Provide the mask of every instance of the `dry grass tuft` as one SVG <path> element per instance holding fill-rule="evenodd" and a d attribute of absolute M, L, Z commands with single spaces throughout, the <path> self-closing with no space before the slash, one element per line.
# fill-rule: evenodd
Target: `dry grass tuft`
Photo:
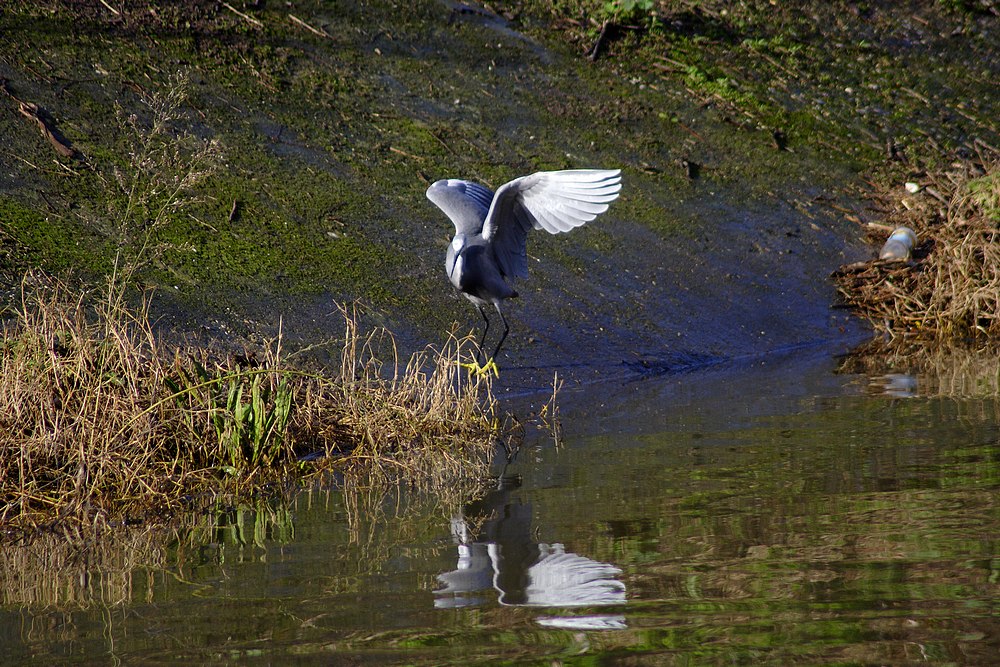
<path fill-rule="evenodd" d="M 463 475 L 484 475 L 496 425 L 489 377 L 468 378 L 456 363 L 466 343 L 453 338 L 443 349 L 420 352 L 404 366 L 383 363 L 371 352 L 374 339 L 391 339 L 386 331 L 363 334 L 347 311 L 339 375 L 293 368 L 284 362 L 279 339 L 268 346 L 253 365 L 242 365 L 231 357 L 211 359 L 200 349 L 164 349 L 155 337 L 148 317 L 148 300 L 136 311 L 106 294 L 97 295 L 95 308 L 57 282 L 44 281 L 25 293 L 22 306 L 0 336 L 0 490 L 4 503 L 0 523 L 9 529 L 66 523 L 103 523 L 147 516 L 151 510 L 178 509 L 184 496 L 219 487 L 249 489 L 291 472 L 289 465 L 315 471 L 332 465 L 378 470 L 420 484 L 445 483 Z"/>
<path fill-rule="evenodd" d="M 451 337 L 441 349 L 429 348 L 414 355 L 404 365 L 400 363 L 391 334 L 383 329 L 365 333 L 358 331 L 355 313 L 343 309 L 345 328 L 343 340 L 339 381 L 334 383 L 313 376 L 306 385 L 292 429 L 299 441 L 318 439 L 323 442 L 336 442 L 339 434 L 350 433 L 353 445 L 349 450 L 326 451 L 327 455 L 339 457 L 341 464 L 383 477 L 394 478 L 400 473 L 419 485 L 442 486 L 461 473 L 469 465 L 470 453 L 476 459 L 492 447 L 492 438 L 487 436 L 499 429 L 490 377 L 467 374 L 459 365 L 462 355 L 468 353 L 472 342 Z M 391 365 L 387 365 L 380 359 L 376 349 L 393 350 Z"/>
<path fill-rule="evenodd" d="M 883 193 L 882 198 L 889 211 L 886 223 L 891 227 L 906 226 L 916 231 L 920 242 L 910 262 L 871 261 L 843 267 L 833 274 L 839 291 L 847 304 L 872 323 L 876 329 L 892 337 L 903 336 L 932 340 L 996 338 L 1000 333 L 1000 171 L 1000 153 L 983 147 L 978 164 L 965 162 L 942 174 L 927 176 L 920 192 L 903 198 L 895 191 Z"/>

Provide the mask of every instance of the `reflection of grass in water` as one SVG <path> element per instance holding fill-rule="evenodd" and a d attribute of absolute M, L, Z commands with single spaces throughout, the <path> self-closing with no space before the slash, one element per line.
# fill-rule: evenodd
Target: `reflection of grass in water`
<path fill-rule="evenodd" d="M 3 604 L 39 609 L 48 608 L 61 610 L 119 605 L 133 600 L 137 585 L 135 578 L 144 570 L 161 568 L 165 562 L 160 531 L 154 528 L 137 529 L 116 532 L 115 538 L 93 542 L 61 533 L 50 533 L 38 536 L 28 545 L 10 545 L 0 550 L 0 578 L 4 583 L 2 595 Z"/>
<path fill-rule="evenodd" d="M 916 382 L 915 394 L 924 397 L 975 398 L 1000 398 L 1000 354 L 993 348 L 976 349 L 957 345 L 945 345 L 929 348 L 916 342 L 903 340 L 888 341 L 876 339 L 856 349 L 841 362 L 839 372 L 864 374 L 875 380 L 891 373 L 904 373 L 912 376 Z M 1000 411 L 1000 406 L 993 406 Z"/>
<path fill-rule="evenodd" d="M 317 582 L 325 593 L 333 595 L 366 590 L 368 576 L 377 576 L 384 572 L 386 563 L 398 557 L 400 548 L 408 550 L 419 544 L 434 544 L 433 551 L 443 550 L 450 555 L 455 550 L 450 540 L 442 542 L 441 537 L 453 516 L 461 513 L 461 507 L 482 495 L 487 478 L 457 480 L 452 485 L 436 485 L 432 488 L 416 489 L 396 483 L 379 472 L 366 472 L 349 476 L 338 499 L 342 503 L 346 525 L 343 537 L 341 564 Z M 429 592 L 434 586 L 434 582 L 428 581 L 423 584 Z M 319 497 L 330 492 L 320 490 Z"/>
<path fill-rule="evenodd" d="M 479 495 L 484 478 L 476 479 L 470 476 L 486 473 L 485 465 L 473 467 L 465 478 L 452 478 L 447 486 L 425 484 L 422 491 L 383 472 L 353 472 L 335 488 L 315 487 L 300 491 L 290 488 L 270 498 L 251 499 L 225 494 L 203 499 L 206 504 L 183 515 L 169 527 L 121 529 L 112 533 L 89 530 L 51 533 L 0 550 L 0 580 L 5 581 L 2 603 L 24 607 L 40 619 L 52 612 L 136 603 L 143 597 L 173 595 L 169 586 L 149 573 L 155 572 L 194 588 L 211 585 L 191 578 L 191 572 L 206 565 L 225 568 L 259 560 L 270 550 L 293 543 L 296 538 L 296 515 L 324 508 L 336 519 L 336 530 L 328 546 L 339 554 L 336 563 L 316 575 L 316 587 L 327 595 L 363 590 L 366 576 L 379 574 L 401 546 L 437 540 L 452 515 Z M 441 545 L 450 552 L 452 545 Z M 226 574 L 239 575 L 235 569 Z"/>
<path fill-rule="evenodd" d="M 824 410 L 757 422 L 734 438 L 743 445 L 714 453 L 706 445 L 666 447 L 671 458 L 661 458 L 644 516 L 652 516 L 649 539 L 628 552 L 627 537 L 616 539 L 593 530 L 592 523 L 621 515 L 633 490 L 607 484 L 626 499 L 610 494 L 582 512 L 580 543 L 615 545 L 622 547 L 611 560 L 623 567 L 631 598 L 625 609 L 628 630 L 587 634 L 588 658 L 619 660 L 624 652 L 653 663 L 667 649 L 696 663 L 819 664 L 833 656 L 875 654 L 894 664 L 905 646 L 921 643 L 932 656 L 961 651 L 977 664 L 990 664 L 983 654 L 987 642 L 962 640 L 952 631 L 959 624 L 970 633 L 991 627 L 989 600 L 1000 594 L 992 534 L 996 533 L 995 493 L 1000 475 L 996 465 L 996 444 L 939 443 L 939 433 L 907 432 L 905 445 L 873 429 L 858 431 L 858 423 L 886 410 L 887 400 L 854 395 Z M 357 497 L 340 497 L 346 492 L 317 490 L 299 495 L 287 511 L 279 503 L 238 505 L 220 517 L 203 517 L 183 539 L 188 546 L 175 563 L 188 574 L 203 561 L 205 539 L 226 553 L 217 574 L 250 577 L 252 571 L 233 568 L 238 563 L 264 569 L 255 535 L 264 534 L 269 557 L 289 534 L 287 520 L 318 504 L 343 518 L 323 541 L 330 551 L 304 600 L 246 594 L 258 618 L 273 618 L 279 636 L 294 636 L 298 654 L 371 656 L 411 664 L 439 664 L 496 660 L 500 655 L 519 663 L 545 657 L 573 643 L 575 634 L 534 626 L 545 610 L 485 606 L 452 613 L 436 627 L 357 627 L 370 621 L 343 625 L 344 614 L 365 614 L 357 605 L 356 593 L 387 594 L 385 573 L 398 572 L 400 558 L 433 559 L 436 547 L 453 558 L 453 545 L 439 537 L 450 508 L 359 477 Z M 925 424 L 952 401 L 896 402 L 896 410 L 914 410 L 912 424 Z M 406 592 L 429 591 L 435 583 L 430 578 L 406 580 Z M 36 619 L 55 618 L 47 612 L 31 612 L 41 638 L 58 631 Z M 697 489 L 717 489 L 692 507 L 682 502 Z M 240 621 L 222 610 L 209 633 Z M 120 626 L 113 629 L 122 645 L 135 640 Z M 280 641 L 266 647 L 278 656 L 286 649 Z M 579 502 L 579 495 L 563 494 L 562 502 Z M 879 488 L 884 479 L 893 483 L 892 490 Z"/>
<path fill-rule="evenodd" d="M 207 545 L 214 545 L 220 554 L 216 559 L 220 563 L 227 559 L 219 550 L 231 545 L 238 549 L 255 548 L 264 549 L 271 544 L 289 544 L 294 538 L 295 529 L 292 510 L 287 499 L 277 497 L 253 502 L 239 501 L 232 503 L 223 498 L 218 499 L 205 511 L 198 514 L 196 519 L 177 531 L 178 538 L 186 546 L 196 550 Z M 179 562 L 174 565 L 183 567 L 183 563 Z"/>

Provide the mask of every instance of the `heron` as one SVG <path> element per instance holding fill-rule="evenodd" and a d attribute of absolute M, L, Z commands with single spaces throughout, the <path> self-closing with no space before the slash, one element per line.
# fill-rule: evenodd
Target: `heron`
<path fill-rule="evenodd" d="M 510 330 L 501 306 L 502 301 L 519 296 L 512 284 L 515 279 L 528 277 L 526 244 L 528 231 L 533 228 L 556 234 L 569 231 L 591 221 L 606 211 L 619 194 L 621 187 L 621 172 L 617 169 L 575 169 L 558 171 L 544 171 L 517 178 L 501 186 L 495 193 L 485 186 L 467 180 L 447 179 L 436 181 L 426 190 L 427 197 L 447 215 L 455 226 L 455 234 L 447 250 L 445 268 L 451 284 L 476 306 L 485 323 L 479 342 L 476 363 L 468 366 L 479 372 L 492 372 L 499 375 L 495 360 Z M 485 367 L 478 364 L 490 325 L 487 307 L 491 303 L 505 328 Z"/>

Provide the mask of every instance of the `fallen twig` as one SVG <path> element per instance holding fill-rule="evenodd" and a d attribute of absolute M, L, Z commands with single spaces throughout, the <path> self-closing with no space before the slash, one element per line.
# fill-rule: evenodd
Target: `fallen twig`
<path fill-rule="evenodd" d="M 226 1 L 221 4 L 234 13 L 238 16 L 244 19 L 254 25 L 258 27 L 263 27 L 263 23 L 259 20 L 248 15 L 236 9 Z"/>
<path fill-rule="evenodd" d="M 324 30 L 315 28 L 294 15 L 289 14 L 289 19 L 294 23 L 304 28 L 310 32 L 318 36 L 324 37 L 330 39 L 334 38 Z"/>
<path fill-rule="evenodd" d="M 390 146 L 389 149 L 390 151 L 408 158 L 419 160 L 423 160 L 424 158 L 394 147 Z"/>
<path fill-rule="evenodd" d="M 105 0 L 100 0 L 101 4 L 117 16 L 121 16 L 121 12 L 117 10 L 113 7 Z"/>
<path fill-rule="evenodd" d="M 34 103 L 24 101 L 15 96 L 9 88 L 6 80 L 0 80 L 0 89 L 18 104 L 20 113 L 27 118 L 34 121 L 42 134 L 59 154 L 65 157 L 74 157 L 76 152 L 56 128 L 43 109 Z"/>
<path fill-rule="evenodd" d="M 607 35 L 608 30 L 612 23 L 608 21 L 605 21 L 602 26 L 599 34 L 596 40 L 592 46 L 588 51 L 586 55 L 587 58 L 592 61 L 596 61 Z"/>

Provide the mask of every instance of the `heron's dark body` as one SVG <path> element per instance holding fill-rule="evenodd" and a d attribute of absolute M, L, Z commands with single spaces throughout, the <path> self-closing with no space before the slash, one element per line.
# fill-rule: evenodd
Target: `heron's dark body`
<path fill-rule="evenodd" d="M 453 285 L 471 301 L 478 306 L 489 304 L 497 305 L 501 300 L 518 296 L 516 292 L 503 277 L 492 251 L 485 242 L 465 239 L 457 251 L 454 243 L 450 244 L 446 258 L 446 270 Z"/>

